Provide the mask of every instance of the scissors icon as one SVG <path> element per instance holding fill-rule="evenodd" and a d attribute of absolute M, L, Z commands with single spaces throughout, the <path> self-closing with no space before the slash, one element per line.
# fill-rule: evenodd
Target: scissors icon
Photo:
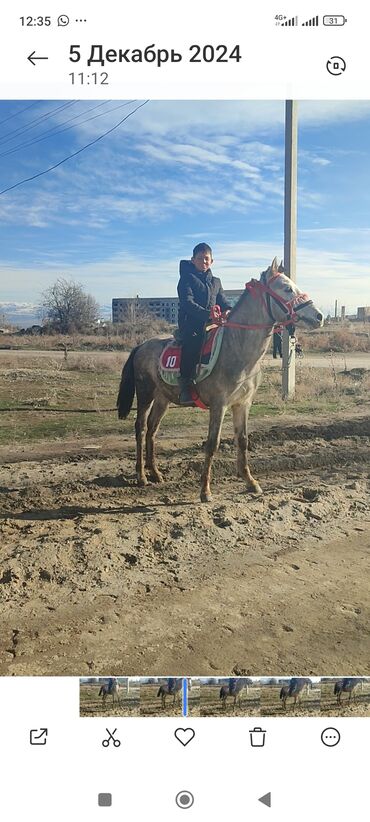
<path fill-rule="evenodd" d="M 121 741 L 119 739 L 115 739 L 114 736 L 117 730 L 117 729 L 118 728 L 114 729 L 112 733 L 107 728 L 106 730 L 108 734 L 108 738 L 107 739 L 103 739 L 102 744 L 103 747 L 108 747 L 111 739 L 113 742 L 114 747 L 118 747 L 121 745 Z"/>

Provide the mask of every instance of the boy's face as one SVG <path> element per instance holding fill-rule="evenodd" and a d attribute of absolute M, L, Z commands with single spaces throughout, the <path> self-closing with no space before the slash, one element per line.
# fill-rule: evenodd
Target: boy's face
<path fill-rule="evenodd" d="M 191 258 L 191 261 L 199 272 L 204 272 L 208 270 L 213 262 L 212 255 L 208 252 L 198 252 L 196 256 Z"/>

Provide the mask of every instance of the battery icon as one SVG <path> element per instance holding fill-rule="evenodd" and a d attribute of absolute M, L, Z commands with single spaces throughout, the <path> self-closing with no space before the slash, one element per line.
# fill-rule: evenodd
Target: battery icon
<path fill-rule="evenodd" d="M 326 26 L 342 26 L 347 22 L 347 18 L 344 17 L 344 15 L 339 15 L 333 16 L 329 15 L 325 15 L 323 18 L 323 24 Z"/>

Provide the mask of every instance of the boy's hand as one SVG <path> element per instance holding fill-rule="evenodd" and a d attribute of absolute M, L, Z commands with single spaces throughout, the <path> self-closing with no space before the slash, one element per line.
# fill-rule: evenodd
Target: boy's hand
<path fill-rule="evenodd" d="M 220 306 L 216 305 L 212 306 L 210 310 L 210 319 L 214 322 L 218 322 L 221 320 L 222 316 Z"/>
<path fill-rule="evenodd" d="M 221 325 L 225 325 L 227 324 L 227 320 L 231 310 L 229 309 L 228 309 L 221 313 L 220 322 Z"/>

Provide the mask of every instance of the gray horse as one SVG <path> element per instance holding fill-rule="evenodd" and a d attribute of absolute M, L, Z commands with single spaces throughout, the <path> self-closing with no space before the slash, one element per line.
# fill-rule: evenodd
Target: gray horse
<path fill-rule="evenodd" d="M 105 707 L 108 695 L 112 695 L 112 701 L 113 707 L 116 700 L 119 706 L 120 702 L 119 697 L 119 693 L 120 687 L 117 678 L 113 677 L 110 677 L 107 683 L 103 683 L 99 691 L 99 696 L 102 696 L 103 707 Z"/>
<path fill-rule="evenodd" d="M 334 686 L 334 693 L 337 697 L 337 704 L 341 704 L 341 697 L 342 693 L 348 693 L 348 702 L 351 701 L 352 696 L 355 688 L 361 683 L 361 679 L 354 677 L 347 677 L 349 678 L 344 678 L 336 682 Z"/>
<path fill-rule="evenodd" d="M 233 705 L 234 711 L 237 703 L 240 709 L 241 707 L 241 696 L 243 691 L 246 690 L 246 698 L 248 695 L 248 687 L 253 685 L 253 679 L 243 677 L 241 678 L 237 678 L 236 681 L 221 686 L 219 696 L 222 701 L 222 708 L 226 710 L 226 701 L 229 696 L 234 698 Z"/>
<path fill-rule="evenodd" d="M 179 698 L 183 686 L 183 682 L 182 678 L 179 678 L 171 680 L 167 680 L 167 682 L 161 684 L 157 693 L 157 697 L 161 696 L 161 702 L 162 708 L 166 708 L 166 696 L 173 696 L 173 706 L 175 706 Z"/>
<path fill-rule="evenodd" d="M 237 476 L 245 480 L 248 491 L 257 494 L 261 493 L 260 485 L 251 475 L 247 460 L 247 423 L 250 407 L 261 378 L 261 364 L 270 342 L 273 328 L 276 323 L 306 324 L 310 329 L 322 326 L 323 317 L 311 300 L 298 289 L 294 282 L 286 276 L 275 258 L 267 270 L 262 273 L 259 281 L 251 280 L 228 317 L 218 360 L 211 374 L 197 386 L 200 399 L 209 409 L 209 429 L 201 485 L 201 502 L 211 502 L 210 477 L 212 460 L 219 446 L 222 422 L 227 408 L 231 406 L 237 450 Z M 117 403 L 119 419 L 125 419 L 130 412 L 136 389 L 137 401 L 137 416 L 135 426 L 137 450 L 136 469 L 138 485 L 143 486 L 148 483 L 144 467 L 144 439 L 146 439 L 146 466 L 154 483 L 163 481 L 157 465 L 154 447 L 155 434 L 170 403 L 179 404 L 178 387 L 165 384 L 158 373 L 159 358 L 168 340 L 152 339 L 133 349 L 123 369 Z"/>
<path fill-rule="evenodd" d="M 281 689 L 280 694 L 280 698 L 282 701 L 284 710 L 286 710 L 286 701 L 288 697 L 292 697 L 294 700 L 294 709 L 296 706 L 297 698 L 299 702 L 305 690 L 308 697 L 309 690 L 312 686 L 311 679 L 302 677 L 301 678 L 293 677 L 290 681 L 288 685 L 284 685 Z"/>

